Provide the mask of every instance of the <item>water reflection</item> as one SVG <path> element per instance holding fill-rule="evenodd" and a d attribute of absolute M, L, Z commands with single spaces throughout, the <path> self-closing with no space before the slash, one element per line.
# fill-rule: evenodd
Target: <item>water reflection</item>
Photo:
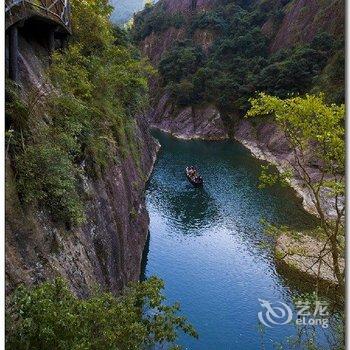
<path fill-rule="evenodd" d="M 184 234 L 199 234 L 206 228 L 210 227 L 218 218 L 218 209 L 214 200 L 204 188 L 193 188 L 190 184 L 183 186 L 179 191 L 163 190 L 154 182 L 150 192 L 159 191 L 161 192 L 156 195 L 156 201 L 158 208 L 169 221 L 169 225 L 177 232 Z"/>

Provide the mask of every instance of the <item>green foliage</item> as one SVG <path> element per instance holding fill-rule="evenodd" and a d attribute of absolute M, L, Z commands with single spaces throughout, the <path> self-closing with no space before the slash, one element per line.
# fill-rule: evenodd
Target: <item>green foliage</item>
<path fill-rule="evenodd" d="M 293 93 L 306 93 L 313 87 L 315 79 L 326 65 L 328 59 L 332 53 L 334 42 L 333 38 L 329 35 L 325 33 L 319 33 L 311 43 L 302 45 L 270 57 L 265 66 L 256 78 L 256 87 L 258 91 L 263 91 L 284 98 Z"/>
<path fill-rule="evenodd" d="M 159 65 L 159 70 L 165 84 L 172 85 L 172 92 L 180 105 L 201 103 L 215 101 L 219 107 L 225 110 L 240 109 L 247 103 L 247 97 L 253 87 L 251 83 L 252 77 L 262 64 L 261 58 L 266 56 L 267 52 L 266 38 L 262 34 L 254 22 L 254 18 L 249 11 L 235 5 L 229 4 L 224 7 L 220 7 L 216 10 L 199 13 L 193 20 L 189 29 L 189 37 L 198 29 L 219 31 L 220 35 L 211 49 L 207 58 L 200 51 L 190 40 L 180 43 L 164 56 Z M 181 80 L 185 80 L 181 84 L 186 84 L 186 99 L 183 95 L 184 91 L 180 85 L 174 87 L 174 83 L 179 84 Z M 189 59 L 194 63 L 191 67 L 188 63 Z M 191 91 L 188 89 L 192 86 Z"/>
<path fill-rule="evenodd" d="M 198 29 L 215 30 L 215 31 L 224 32 L 227 28 L 227 22 L 223 19 L 222 14 L 218 11 L 214 11 L 206 12 L 208 11 L 204 11 L 199 13 L 195 16 L 195 18 L 191 21 L 190 28 L 190 32 L 193 33 Z"/>
<path fill-rule="evenodd" d="M 111 162 L 116 161 L 118 157 L 132 156 L 136 163 L 139 163 L 138 141 L 134 132 L 135 126 L 133 118 L 136 114 L 143 112 L 147 105 L 147 78 L 153 71 L 146 62 L 139 59 L 137 51 L 128 43 L 126 34 L 113 27 L 108 19 L 112 9 L 105 0 L 83 1 L 72 1 L 72 15 L 73 35 L 69 46 L 66 50 L 55 52 L 52 57 L 52 64 L 48 70 L 46 78 L 56 89 L 48 88 L 52 93 L 38 91 L 26 92 L 26 98 L 22 96 L 16 87 L 8 83 L 6 101 L 7 147 L 15 169 L 17 186 L 24 204 L 36 204 L 49 210 L 54 219 L 70 225 L 78 225 L 84 221 L 84 195 L 82 185 L 82 176 L 99 176 Z"/>
<path fill-rule="evenodd" d="M 255 3 L 246 1 L 225 1 L 214 9 L 197 13 L 186 26 L 187 32 L 184 42 L 176 43 L 172 49 L 164 54 L 159 65 L 159 71 L 163 81 L 163 86 L 170 90 L 179 106 L 207 103 L 215 103 L 222 111 L 227 113 L 240 111 L 244 113 L 249 107 L 248 99 L 258 91 L 263 91 L 281 98 L 285 98 L 292 94 L 303 94 L 311 91 L 327 91 L 327 99 L 332 102 L 342 102 L 344 98 L 344 56 L 340 54 L 339 43 L 330 35 L 323 32 L 318 33 L 312 42 L 296 46 L 287 50 L 282 50 L 273 55 L 269 53 L 270 42 L 261 30 L 264 23 L 270 20 L 276 30 L 284 17 L 283 7 L 288 1 L 275 1 L 268 0 Z M 137 34 L 141 29 L 142 39 L 152 32 L 162 31 L 162 24 L 158 23 L 151 30 L 145 30 L 140 27 L 140 23 L 147 22 L 149 18 L 158 18 L 164 22 L 166 15 L 161 6 L 154 6 L 147 9 L 136 17 L 134 30 Z M 214 31 L 216 38 L 207 55 L 199 54 L 200 50 L 194 42 L 194 33 L 198 30 Z M 326 88 L 331 84 L 335 87 L 332 89 Z M 142 40 L 136 36 L 137 41 Z"/>
<path fill-rule="evenodd" d="M 345 164 L 345 132 L 344 125 L 345 109 L 344 105 L 326 104 L 324 95 L 307 95 L 303 97 L 293 97 L 283 100 L 277 97 L 261 93 L 258 97 L 250 100 L 252 108 L 247 112 L 246 117 L 268 116 L 272 117 L 289 142 L 293 153 L 293 159 L 288 161 L 294 176 L 298 177 L 299 185 L 306 187 L 311 196 L 313 208 L 319 219 L 319 228 L 322 233 L 318 238 L 328 243 L 328 252 L 332 259 L 331 267 L 341 291 L 344 289 L 345 271 L 339 262 L 344 253 L 345 230 L 344 225 L 345 205 L 344 201 L 345 191 L 344 180 Z M 261 177 L 263 184 L 273 184 L 276 180 L 276 175 L 267 173 L 265 168 Z M 323 204 L 325 200 L 329 201 L 329 205 L 334 211 L 335 215 L 329 216 Z M 317 160 L 317 168 L 316 177 L 313 171 L 315 167 L 310 163 Z M 323 249 L 319 254 L 322 262 Z M 328 198 L 322 197 L 324 190 Z"/>
<path fill-rule="evenodd" d="M 335 174 L 340 174 L 344 173 L 345 168 L 345 132 L 344 128 L 345 106 L 336 104 L 326 105 L 324 95 L 307 95 L 304 97 L 294 97 L 282 100 L 280 98 L 261 93 L 258 98 L 251 99 L 251 109 L 246 113 L 247 117 L 273 115 L 275 120 L 285 133 L 293 148 L 303 152 L 312 145 L 313 156 L 317 159 L 322 161 L 324 170 L 328 173 Z"/>
<path fill-rule="evenodd" d="M 81 224 L 84 220 L 84 216 L 82 204 L 77 191 L 76 177 L 78 170 L 74 165 L 68 155 L 57 145 L 56 146 L 44 141 L 37 145 L 31 145 L 26 148 L 24 152 L 17 157 L 16 161 L 18 165 L 18 188 L 21 193 L 25 193 L 25 199 L 27 202 L 38 201 L 43 202 L 50 211 L 54 219 L 61 220 L 64 222 L 70 219 L 70 223 L 75 224 Z"/>
<path fill-rule="evenodd" d="M 192 336 L 198 337 L 192 326 L 188 324 L 185 318 L 177 315 L 179 308 L 178 303 L 170 306 L 165 305 L 162 290 L 164 286 L 163 282 L 154 276 L 144 282 L 132 284 L 126 288 L 121 296 L 116 297 L 109 293 L 97 293 L 88 299 L 79 299 L 74 296 L 63 280 L 59 278 L 51 282 L 44 283 L 32 289 L 23 286 L 18 288 L 11 297 L 7 310 L 6 319 L 6 348 L 17 350 L 32 349 L 41 350 L 52 349 L 87 350 L 91 349 L 108 350 L 129 350 L 133 349 L 137 350 L 160 343 L 165 342 L 175 345 L 178 331 L 183 331 Z"/>
<path fill-rule="evenodd" d="M 175 46 L 168 52 L 164 56 L 159 65 L 159 71 L 163 78 L 166 84 L 172 82 L 178 83 L 182 78 L 185 78 L 195 73 L 199 66 L 203 63 L 204 59 L 204 55 L 200 47 L 196 46 L 192 46 L 189 41 L 179 43 Z"/>
<path fill-rule="evenodd" d="M 94 53 L 98 55 L 100 50 L 108 49 L 114 41 L 113 28 L 109 19 L 114 8 L 105 0 L 99 0 L 87 1 L 71 0 L 72 16 L 72 23 L 73 41 L 81 45 L 83 54 L 88 56 Z"/>
<path fill-rule="evenodd" d="M 272 167 L 268 165 L 262 165 L 261 168 L 261 173 L 259 177 L 259 188 L 261 189 L 272 186 L 277 183 L 284 187 L 284 186 L 288 186 L 289 182 L 292 177 L 293 174 L 291 170 L 283 172 L 280 172 L 274 169 L 271 169 Z"/>
<path fill-rule="evenodd" d="M 13 128 L 20 129 L 26 129 L 28 126 L 28 120 L 29 110 L 27 106 L 19 96 L 18 94 L 18 90 L 14 82 L 10 80 L 6 80 L 5 99 L 6 103 L 5 110 L 7 129 L 11 124 Z"/>
<path fill-rule="evenodd" d="M 339 104 L 345 101 L 345 74 L 344 70 L 345 64 L 345 51 L 344 49 L 345 45 L 342 39 L 336 43 L 335 52 L 328 61 L 327 64 L 320 74 L 315 79 L 315 83 L 313 88 L 310 92 L 317 93 L 324 91 L 326 92 L 326 97 L 328 102 L 334 102 Z"/>

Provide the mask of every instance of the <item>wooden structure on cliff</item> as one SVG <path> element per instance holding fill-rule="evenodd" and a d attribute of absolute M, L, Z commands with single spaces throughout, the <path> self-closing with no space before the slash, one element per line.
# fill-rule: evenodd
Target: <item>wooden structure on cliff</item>
<path fill-rule="evenodd" d="M 69 0 L 5 0 L 5 21 L 6 33 L 8 41 L 9 71 L 10 78 L 17 82 L 18 78 L 18 31 L 25 26 L 25 24 L 30 22 L 25 31 L 30 31 L 31 27 L 36 27 L 37 31 L 41 36 L 45 36 L 48 49 L 51 53 L 55 48 L 55 41 L 60 39 L 62 46 L 71 32 L 70 7 Z"/>

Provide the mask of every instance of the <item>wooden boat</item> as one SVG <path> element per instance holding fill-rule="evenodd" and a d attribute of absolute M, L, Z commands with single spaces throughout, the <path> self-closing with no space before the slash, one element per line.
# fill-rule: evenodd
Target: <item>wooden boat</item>
<path fill-rule="evenodd" d="M 200 187 L 203 186 L 203 178 L 198 174 L 197 170 L 193 167 L 186 167 L 186 175 L 188 180 L 192 185 L 196 187 Z"/>

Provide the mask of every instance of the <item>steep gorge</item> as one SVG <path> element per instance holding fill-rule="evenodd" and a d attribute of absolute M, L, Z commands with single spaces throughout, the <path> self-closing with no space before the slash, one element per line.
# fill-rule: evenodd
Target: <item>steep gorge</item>
<path fill-rule="evenodd" d="M 160 71 L 160 76 L 150 82 L 154 91 L 153 108 L 149 114 L 149 119 L 152 126 L 180 138 L 221 139 L 231 137 L 242 143 L 257 157 L 275 164 L 280 170 L 284 169 L 287 161 L 293 158 L 292 151 L 282 133 L 270 122 L 252 122 L 243 118 L 247 105 L 248 98 L 253 97 L 257 91 L 266 91 L 284 97 L 291 93 L 324 92 L 327 96 L 328 102 L 342 102 L 344 81 L 344 52 L 341 45 L 344 29 L 344 1 L 338 0 L 328 2 L 311 0 L 277 1 L 196 1 L 194 6 L 192 1 L 187 0 L 173 1 L 162 0 L 151 8 L 147 8 L 136 17 L 135 30 L 143 31 L 144 35 L 137 35 L 141 50 Z M 326 54 L 322 52 L 316 60 L 324 60 L 323 64 L 316 68 L 307 68 L 304 73 L 301 61 L 307 62 L 316 58 L 311 56 L 304 58 L 302 51 L 317 53 L 320 32 L 325 38 L 323 44 L 330 45 L 330 40 L 340 41 L 335 48 Z M 291 183 L 304 202 L 304 206 L 308 211 L 313 212 L 312 196 L 300 186 L 297 178 Z M 190 56 L 200 58 L 186 71 L 172 74 L 165 71 L 187 64 Z M 309 166 L 314 177 L 318 176 L 317 162 L 310 162 Z M 257 38 L 254 45 L 259 46 L 259 39 L 262 45 L 257 49 L 250 49 L 254 34 Z M 247 27 L 242 31 L 244 21 L 249 21 L 254 28 Z M 328 207 L 327 212 L 330 217 L 335 213 Z M 248 77 L 241 81 L 240 71 Z M 294 62 L 287 57 L 295 55 Z M 330 206 L 325 195 L 325 205 Z M 161 31 L 155 23 L 161 23 Z M 247 30 L 253 30 L 250 38 Z M 220 59 L 219 53 L 223 57 L 220 63 L 216 62 Z M 256 78 L 252 79 L 248 76 L 256 74 Z M 233 44 L 228 41 L 232 39 L 237 40 Z M 224 94 L 227 100 L 222 104 Z M 216 87 L 214 80 L 220 81 Z M 231 20 L 236 14 L 238 19 Z M 223 77 L 218 78 L 222 70 Z M 303 81 L 308 73 L 310 77 Z M 229 67 L 225 72 L 225 64 Z M 284 68 L 286 73 L 280 74 Z M 177 21 L 171 20 L 177 16 Z"/>
<path fill-rule="evenodd" d="M 116 161 L 110 164 L 99 178 L 86 176 L 82 178 L 81 185 L 88 200 L 85 212 L 88 221 L 80 226 L 67 229 L 64 224 L 54 221 L 47 212 L 38 206 L 24 207 L 16 187 L 16 169 L 8 157 L 6 167 L 6 291 L 11 292 L 19 283 L 34 284 L 58 275 L 64 276 L 77 295 L 86 296 L 96 284 L 115 292 L 132 280 L 137 280 L 140 275 L 142 252 L 148 235 L 148 217 L 143 196 L 146 181 L 152 169 L 159 146 L 149 134 L 148 124 L 181 138 L 195 138 L 215 140 L 234 137 L 255 151 L 256 156 L 261 151 L 266 160 L 271 161 L 271 153 L 277 160 L 288 156 L 289 149 L 274 125 L 265 124 L 256 128 L 248 121 L 242 119 L 242 110 L 225 111 L 214 100 L 184 105 L 178 103 L 165 88 L 161 77 L 150 80 L 153 106 L 145 121 L 143 117 L 135 119 L 133 130 L 137 140 L 138 160 L 129 152 L 127 156 L 120 150 L 115 150 Z M 166 23 L 156 30 L 151 28 L 139 41 L 140 48 L 156 67 L 163 57 L 179 42 L 188 40 L 200 47 L 207 57 L 220 34 L 219 30 L 203 25 L 189 33 L 189 26 L 194 17 L 210 12 L 223 3 L 219 0 L 181 0 L 177 1 L 161 0 L 158 4 L 145 11 L 151 14 L 161 7 L 165 19 L 172 18 L 175 22 Z M 283 2 L 283 18 L 277 26 L 268 19 L 261 24 L 261 30 L 269 39 L 270 54 L 284 47 L 313 40 L 316 34 L 315 28 L 321 27 L 332 35 L 337 35 L 343 31 L 342 1 L 333 1 L 329 7 L 323 3 L 309 0 Z M 45 72 L 48 60 L 48 51 L 39 43 L 20 36 L 20 74 L 23 93 L 32 89 L 53 89 L 45 82 Z M 332 63 L 338 51 L 328 61 Z M 142 18 L 146 14 L 142 11 L 138 18 Z M 81 163 L 82 171 L 86 164 Z M 328 64 L 322 73 L 327 71 Z"/>

